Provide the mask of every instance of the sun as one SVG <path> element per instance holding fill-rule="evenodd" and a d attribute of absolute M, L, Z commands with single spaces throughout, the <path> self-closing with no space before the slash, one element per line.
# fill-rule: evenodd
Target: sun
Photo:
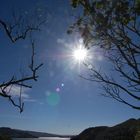
<path fill-rule="evenodd" d="M 88 56 L 88 52 L 86 48 L 79 46 L 79 47 L 74 49 L 73 52 L 73 57 L 75 60 L 76 61 L 80 63 L 85 61 L 86 60 Z"/>

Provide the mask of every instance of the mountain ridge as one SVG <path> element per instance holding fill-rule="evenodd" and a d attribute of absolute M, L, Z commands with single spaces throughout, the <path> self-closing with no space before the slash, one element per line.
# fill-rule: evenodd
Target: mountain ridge
<path fill-rule="evenodd" d="M 42 132 L 30 131 L 17 129 L 13 129 L 9 127 L 0 127 L 0 136 L 4 136 L 2 135 L 7 136 L 8 136 L 12 138 L 32 138 L 47 137 L 70 137 L 67 135 L 61 135 L 49 133 Z"/>
<path fill-rule="evenodd" d="M 140 119 L 134 119 L 132 118 L 128 120 L 111 127 L 105 126 L 101 126 L 88 128 L 86 129 L 78 135 L 74 137 L 71 138 L 71 140 L 140 140 Z"/>
<path fill-rule="evenodd" d="M 0 127 L 0 136 L 8 136 L 12 138 L 30 138 L 47 137 L 62 137 L 60 138 L 67 137 L 71 137 L 71 140 L 140 140 L 140 119 L 134 119 L 132 118 L 128 120 L 121 123 L 115 125 L 111 127 L 106 126 L 102 126 L 92 127 L 88 128 L 83 131 L 78 135 L 77 136 L 63 135 L 54 134 L 42 132 L 30 131 L 17 129 L 13 129 L 8 127 Z"/>

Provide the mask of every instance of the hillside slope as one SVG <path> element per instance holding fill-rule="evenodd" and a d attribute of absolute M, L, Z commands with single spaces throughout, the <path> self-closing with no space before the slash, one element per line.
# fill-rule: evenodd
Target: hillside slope
<path fill-rule="evenodd" d="M 42 132 L 28 131 L 23 130 L 13 129 L 6 127 L 0 127 L 0 136 L 8 136 L 14 138 L 31 138 L 46 137 L 66 137 L 64 136 L 59 135 L 55 134 L 45 133 Z"/>
<path fill-rule="evenodd" d="M 140 130 L 140 119 L 136 120 L 137 119 L 130 119 L 124 122 L 119 124 L 112 127 L 97 127 L 89 128 L 85 130 L 81 133 L 75 137 L 74 137 L 70 140 L 135 140 L 137 134 L 137 140 L 140 140 L 138 134 L 139 136 Z"/>

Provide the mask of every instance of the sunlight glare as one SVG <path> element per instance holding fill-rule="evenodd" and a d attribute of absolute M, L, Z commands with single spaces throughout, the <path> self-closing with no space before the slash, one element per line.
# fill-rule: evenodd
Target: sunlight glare
<path fill-rule="evenodd" d="M 85 48 L 80 47 L 76 49 L 73 51 L 73 56 L 75 60 L 79 62 L 83 62 L 87 57 L 87 49 Z"/>

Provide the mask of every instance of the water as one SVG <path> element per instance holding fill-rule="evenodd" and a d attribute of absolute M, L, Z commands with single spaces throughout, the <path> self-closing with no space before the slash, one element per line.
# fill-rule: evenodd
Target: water
<path fill-rule="evenodd" d="M 45 137 L 43 138 L 13 138 L 13 140 L 70 140 L 70 138 L 66 138 L 52 137 Z"/>

